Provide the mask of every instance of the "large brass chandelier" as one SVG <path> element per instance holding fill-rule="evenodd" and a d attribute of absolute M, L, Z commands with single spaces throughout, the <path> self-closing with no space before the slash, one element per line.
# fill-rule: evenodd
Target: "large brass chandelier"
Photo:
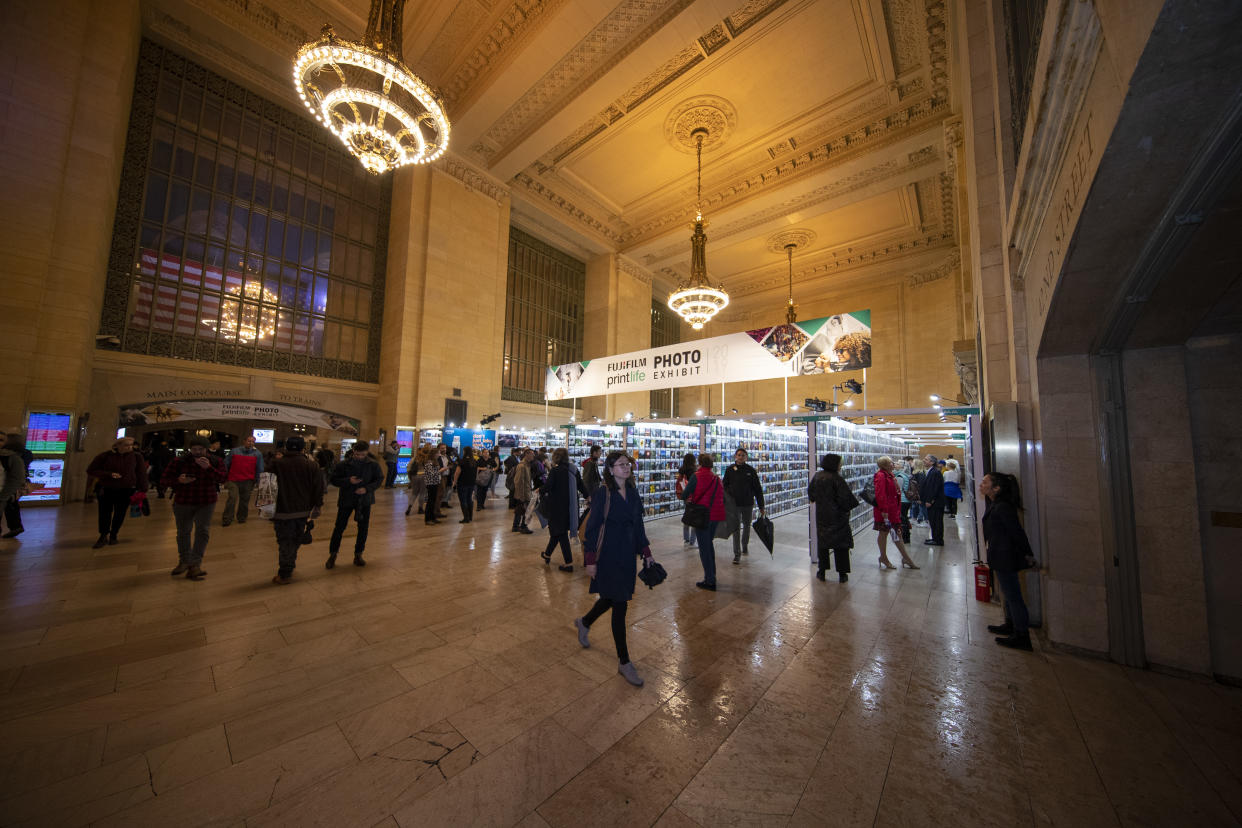
<path fill-rule="evenodd" d="M 402 17 L 405 0 L 372 0 L 366 32 L 360 43 L 338 39 L 330 24 L 324 24 L 320 38 L 301 46 L 293 66 L 294 83 L 302 100 L 318 121 L 336 135 L 369 172 L 377 175 L 403 165 L 428 163 L 439 158 L 447 149 L 450 129 L 443 104 L 435 93 L 403 63 L 402 55 Z"/>
<path fill-rule="evenodd" d="M 677 289 L 669 295 L 667 306 L 684 319 L 695 330 L 700 330 L 718 313 L 729 304 L 729 297 L 722 286 L 712 287 L 708 281 L 705 258 L 706 237 L 703 229 L 706 223 L 702 213 L 701 186 L 701 156 L 704 139 L 709 135 L 707 129 L 701 127 L 690 132 L 696 143 L 697 167 L 698 171 L 696 189 L 696 213 L 692 243 L 691 272 L 689 280 L 685 285 L 679 284 Z"/>

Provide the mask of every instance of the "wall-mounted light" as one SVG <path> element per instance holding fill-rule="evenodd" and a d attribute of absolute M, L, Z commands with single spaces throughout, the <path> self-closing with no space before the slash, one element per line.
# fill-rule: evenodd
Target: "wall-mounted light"
<path fill-rule="evenodd" d="M 698 417 L 702 417 L 704 413 L 702 409 L 698 409 L 697 411 L 696 409 L 696 416 Z"/>

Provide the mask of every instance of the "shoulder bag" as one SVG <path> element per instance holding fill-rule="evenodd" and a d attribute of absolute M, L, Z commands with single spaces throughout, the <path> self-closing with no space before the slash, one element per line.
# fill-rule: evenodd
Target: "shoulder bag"
<path fill-rule="evenodd" d="M 710 512 L 709 507 L 694 500 L 687 500 L 682 519 L 682 523 L 697 529 L 706 527 L 710 519 Z M 708 499 L 709 503 L 714 496 L 716 489 L 714 487 Z M 717 488 L 720 484 L 718 478 L 714 478 Z"/>

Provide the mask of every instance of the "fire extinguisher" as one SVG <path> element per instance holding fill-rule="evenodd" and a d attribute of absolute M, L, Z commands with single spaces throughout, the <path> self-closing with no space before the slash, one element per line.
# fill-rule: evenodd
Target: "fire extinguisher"
<path fill-rule="evenodd" d="M 986 564 L 980 563 L 974 567 L 975 578 L 976 600 L 982 602 L 987 603 L 991 603 L 991 584 L 990 569 Z"/>

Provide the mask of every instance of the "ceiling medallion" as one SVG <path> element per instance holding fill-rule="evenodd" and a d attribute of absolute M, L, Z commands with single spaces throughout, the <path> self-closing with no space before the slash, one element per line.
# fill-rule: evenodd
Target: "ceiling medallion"
<path fill-rule="evenodd" d="M 672 109 L 664 122 L 664 131 L 666 139 L 674 149 L 687 153 L 697 153 L 700 148 L 695 136 L 696 130 L 705 130 L 707 134 L 702 143 L 701 150 L 711 150 L 725 142 L 736 127 L 737 113 L 732 104 L 724 98 L 709 95 L 695 97 L 682 102 Z"/>
<path fill-rule="evenodd" d="M 776 254 L 785 254 L 787 245 L 792 244 L 799 250 L 804 250 L 812 245 L 817 239 L 817 234 L 812 230 L 805 228 L 789 228 L 770 235 L 766 240 L 766 249 L 770 252 Z"/>
<path fill-rule="evenodd" d="M 361 43 L 338 39 L 330 24 L 324 24 L 320 38 L 303 45 L 296 56 L 293 69 L 294 84 L 301 99 L 317 120 L 337 136 L 368 172 L 378 174 L 409 164 L 425 164 L 440 158 L 448 147 L 449 125 L 441 98 L 405 65 L 402 58 L 401 35 L 404 0 L 372 0 L 367 28 Z"/>
<path fill-rule="evenodd" d="M 729 304 L 729 297 L 722 286 L 713 287 L 708 283 L 705 259 L 705 249 L 706 237 L 703 229 L 706 223 L 702 213 L 701 188 L 701 162 L 702 148 L 710 136 L 707 128 L 699 127 L 694 130 L 692 135 L 696 143 L 697 169 L 696 198 L 696 213 L 692 238 L 691 275 L 686 285 L 679 284 L 677 289 L 669 295 L 667 305 L 696 330 L 701 330 L 705 324 Z"/>

